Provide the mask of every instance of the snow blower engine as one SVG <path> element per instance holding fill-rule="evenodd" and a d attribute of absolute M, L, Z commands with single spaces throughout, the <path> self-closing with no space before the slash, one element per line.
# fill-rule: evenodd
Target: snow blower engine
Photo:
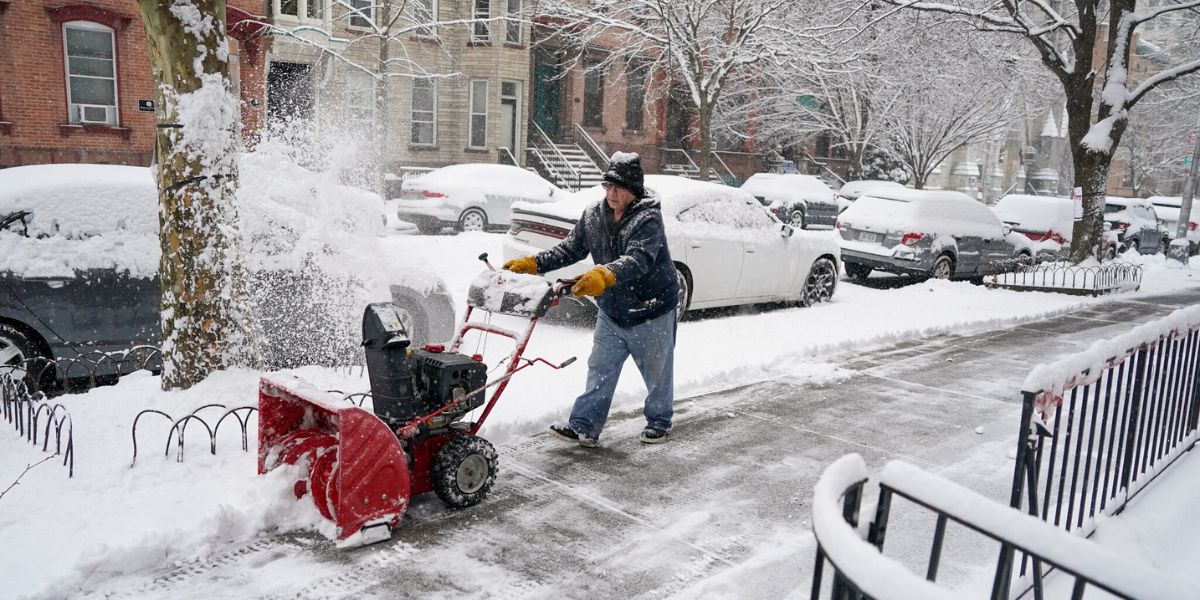
<path fill-rule="evenodd" d="M 557 365 L 542 358 L 529 359 L 521 357 L 538 319 L 570 289 L 572 281 L 549 282 L 539 277 L 489 269 L 472 282 L 467 309 L 456 337 L 447 345 L 430 345 L 414 349 L 393 303 L 370 304 L 363 315 L 363 342 L 374 413 L 311 386 L 291 375 L 264 375 L 260 383 L 258 471 L 261 475 L 283 465 L 298 465 L 306 475 L 294 484 L 296 498 L 309 494 L 320 512 L 336 525 L 339 546 L 357 546 L 387 539 L 407 507 L 410 496 L 432 491 L 451 508 L 465 508 L 481 502 L 490 491 L 497 473 L 497 454 L 491 443 L 476 435 L 514 374 L 538 362 L 560 369 L 574 362 L 573 357 Z M 471 330 L 512 338 L 516 345 L 501 376 L 488 383 L 482 356 L 458 353 L 464 335 Z M 474 310 L 529 318 L 528 326 L 521 334 L 469 318 Z M 473 423 L 463 418 L 485 405 Z M 495 390 L 485 404 L 485 391 L 495 385 Z"/>

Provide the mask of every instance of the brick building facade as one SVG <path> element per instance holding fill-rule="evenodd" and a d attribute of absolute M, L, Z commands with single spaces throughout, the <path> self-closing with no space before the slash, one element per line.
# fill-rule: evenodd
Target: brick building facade
<path fill-rule="evenodd" d="M 154 101 L 155 91 L 145 33 L 135 0 L 90 0 L 86 2 L 0 1 L 0 167 L 49 163 L 94 163 L 147 165 L 151 163 L 155 130 L 155 112 L 143 101 Z M 260 27 L 253 24 L 259 3 L 252 0 L 231 0 L 227 13 L 232 76 L 241 93 L 244 133 L 252 136 L 262 119 L 265 44 Z"/>

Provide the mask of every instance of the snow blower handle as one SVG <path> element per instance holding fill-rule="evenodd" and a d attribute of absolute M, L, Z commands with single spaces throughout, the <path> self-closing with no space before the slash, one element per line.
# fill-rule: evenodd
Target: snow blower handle
<path fill-rule="evenodd" d="M 484 263 L 490 271 L 495 272 L 497 269 L 489 262 L 488 257 L 488 253 L 484 252 L 479 255 L 478 259 Z"/>
<path fill-rule="evenodd" d="M 576 277 L 571 279 L 557 279 L 554 285 L 554 293 L 557 298 L 567 295 L 571 292 L 573 285 L 579 281 Z"/>

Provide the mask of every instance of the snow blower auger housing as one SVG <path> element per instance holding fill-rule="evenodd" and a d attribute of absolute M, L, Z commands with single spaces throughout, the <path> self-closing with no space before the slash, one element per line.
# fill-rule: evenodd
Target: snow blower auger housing
<path fill-rule="evenodd" d="M 476 435 L 514 374 L 540 361 L 558 370 L 574 362 L 574 356 L 558 364 L 522 357 L 537 321 L 569 290 L 574 281 L 561 280 L 553 284 L 539 277 L 493 270 L 485 253 L 479 257 L 489 268 L 471 283 L 467 308 L 457 334 L 448 344 L 411 349 L 408 336 L 392 303 L 370 304 L 363 316 L 363 343 L 373 406 L 373 414 L 288 376 L 263 376 L 260 386 L 259 474 L 285 464 L 302 464 L 307 477 L 294 485 L 297 498 L 309 494 L 323 515 L 336 523 L 339 545 L 359 545 L 387 539 L 413 496 L 431 491 L 452 508 L 467 508 L 485 499 L 495 480 L 498 465 L 497 454 L 491 443 Z M 483 356 L 459 353 L 464 335 L 472 331 L 512 338 L 515 344 L 502 375 L 489 382 Z M 470 319 L 474 310 L 529 318 L 525 331 L 519 333 Z M 465 419 L 482 406 L 483 410 L 474 422 Z M 485 402 L 485 391 L 495 386 L 495 390 Z"/>

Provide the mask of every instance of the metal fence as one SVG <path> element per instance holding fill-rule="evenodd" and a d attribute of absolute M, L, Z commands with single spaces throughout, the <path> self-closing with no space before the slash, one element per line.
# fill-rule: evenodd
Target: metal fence
<path fill-rule="evenodd" d="M 1090 349 L 1034 371 L 1026 382 L 1010 504 L 1019 509 L 1024 504 L 1028 513 L 1061 529 L 1085 536 L 1094 531 L 1096 515 L 1122 512 L 1128 501 L 1197 441 L 1197 421 L 1200 416 L 1200 307 L 1194 306 L 1138 327 L 1123 336 L 1094 344 Z M 1021 574 L 1026 574 L 1027 561 L 1022 561 Z"/>
<path fill-rule="evenodd" d="M 43 392 L 31 390 L 24 380 L 15 378 L 9 372 L 0 372 L 0 404 L 4 419 L 12 426 L 19 435 L 35 446 L 39 446 L 43 452 L 50 452 L 51 433 L 53 433 L 54 446 L 52 456 L 63 456 L 63 465 L 68 468 L 68 476 L 73 477 L 74 446 L 73 441 L 73 424 L 69 413 L 61 404 L 51 403 Z"/>
<path fill-rule="evenodd" d="M 1058 262 L 1032 265 L 1025 262 L 1013 262 L 995 274 L 986 276 L 983 282 L 989 287 L 1009 289 L 1020 291 L 1038 291 L 1093 296 L 1139 289 L 1142 277 L 1142 266 L 1129 263 L 1113 262 L 1100 265 L 1084 266 Z"/>

